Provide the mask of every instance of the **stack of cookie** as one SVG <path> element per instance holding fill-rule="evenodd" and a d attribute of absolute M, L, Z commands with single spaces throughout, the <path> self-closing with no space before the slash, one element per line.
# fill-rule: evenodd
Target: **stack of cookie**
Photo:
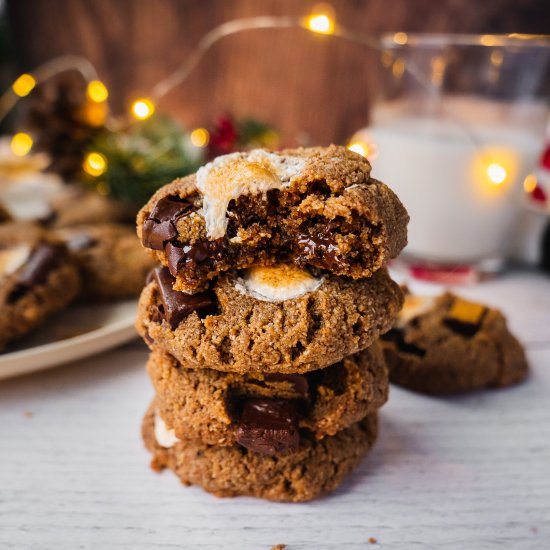
<path fill-rule="evenodd" d="M 387 185 L 370 178 L 370 165 L 364 158 L 339 146 L 271 152 L 259 150 L 220 157 L 191 176 L 176 181 L 159 190 L 138 215 L 138 236 L 160 264 L 152 272 L 140 298 L 137 329 L 152 350 L 147 366 L 156 394 L 143 422 L 143 436 L 156 468 L 170 467 L 185 484 L 197 484 L 219 496 L 250 495 L 276 500 L 305 501 L 336 488 L 367 452 L 377 436 L 376 411 L 387 400 L 388 376 L 377 338 L 391 328 L 402 305 L 402 294 L 383 266 L 406 245 L 407 212 Z"/>

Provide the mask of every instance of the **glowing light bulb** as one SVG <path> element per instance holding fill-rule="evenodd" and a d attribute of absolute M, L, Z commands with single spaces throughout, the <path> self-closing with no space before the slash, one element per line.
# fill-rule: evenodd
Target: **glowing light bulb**
<path fill-rule="evenodd" d="M 367 157 L 369 153 L 369 147 L 366 143 L 362 142 L 354 142 L 350 144 L 349 144 L 347 148 L 352 151 L 364 157 Z"/>
<path fill-rule="evenodd" d="M 109 94 L 107 89 L 105 85 L 101 81 L 97 80 L 93 80 L 87 84 L 87 90 L 86 95 L 89 100 L 95 103 L 101 103 L 107 100 Z"/>
<path fill-rule="evenodd" d="M 399 45 L 404 45 L 408 42 L 408 37 L 407 33 L 403 32 L 398 32 L 394 34 L 393 38 L 393 42 Z"/>
<path fill-rule="evenodd" d="M 487 166 L 486 171 L 490 181 L 495 185 L 501 185 L 505 181 L 507 174 L 506 169 L 498 163 L 492 163 Z"/>
<path fill-rule="evenodd" d="M 96 177 L 100 176 L 106 172 L 107 168 L 107 160 L 103 154 L 96 152 L 89 152 L 86 156 L 83 163 L 83 170 L 91 176 Z"/>
<path fill-rule="evenodd" d="M 329 35 L 334 34 L 335 27 L 335 23 L 333 18 L 328 15 L 324 13 L 311 14 L 313 15 L 308 16 L 305 22 L 305 27 L 312 32 L 316 33 L 321 34 Z"/>
<path fill-rule="evenodd" d="M 145 120 L 149 118 L 153 115 L 155 108 L 153 103 L 150 99 L 146 98 L 142 98 L 137 100 L 132 103 L 131 110 L 132 114 L 136 119 L 141 120 Z"/>
<path fill-rule="evenodd" d="M 27 155 L 30 151 L 33 145 L 33 141 L 32 137 L 28 134 L 23 132 L 19 132 L 14 135 L 11 140 L 10 145 L 11 150 L 14 155 L 19 156 L 23 156 Z"/>
<path fill-rule="evenodd" d="M 529 174 L 524 180 L 523 185 L 524 191 L 527 193 L 532 193 L 535 189 L 537 186 L 537 179 L 535 175 L 533 174 Z"/>
<path fill-rule="evenodd" d="M 16 81 L 12 84 L 12 89 L 15 94 L 20 97 L 24 97 L 28 95 L 36 85 L 36 79 L 31 75 L 25 73 L 18 77 Z"/>
<path fill-rule="evenodd" d="M 210 139 L 210 135 L 208 131 L 204 128 L 197 128 L 191 132 L 190 136 L 190 140 L 192 144 L 196 147 L 205 147 L 208 143 Z"/>

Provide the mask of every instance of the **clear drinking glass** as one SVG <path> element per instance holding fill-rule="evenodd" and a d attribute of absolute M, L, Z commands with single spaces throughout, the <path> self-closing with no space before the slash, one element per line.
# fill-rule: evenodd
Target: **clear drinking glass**
<path fill-rule="evenodd" d="M 535 165 L 544 143 L 550 88 L 550 36 L 438 35 L 398 33 L 382 37 L 381 66 L 378 97 L 373 106 L 370 126 L 359 133 L 359 139 L 366 143 L 373 168 L 373 176 L 387 182 L 397 193 L 410 213 L 409 244 L 405 250 L 405 258 L 450 266 L 463 265 L 472 266 L 481 271 L 493 271 L 505 261 L 521 207 L 522 182 Z"/>

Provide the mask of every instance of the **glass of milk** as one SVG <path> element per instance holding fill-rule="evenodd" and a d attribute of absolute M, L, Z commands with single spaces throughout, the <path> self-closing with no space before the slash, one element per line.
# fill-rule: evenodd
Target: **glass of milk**
<path fill-rule="evenodd" d="M 524 179 L 533 169 L 543 146 L 550 93 L 550 38 L 529 36 L 415 35 L 397 33 L 382 38 L 381 67 L 378 97 L 372 108 L 370 126 L 358 132 L 352 141 L 365 150 L 373 165 L 373 176 L 387 183 L 398 194 L 410 213 L 409 243 L 404 256 L 416 263 L 423 262 L 445 266 L 469 266 L 483 272 L 499 269 L 506 259 L 520 213 Z"/>

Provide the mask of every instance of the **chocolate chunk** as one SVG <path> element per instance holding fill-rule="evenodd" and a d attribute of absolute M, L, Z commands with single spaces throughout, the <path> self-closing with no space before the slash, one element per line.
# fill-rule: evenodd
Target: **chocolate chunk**
<path fill-rule="evenodd" d="M 78 251 L 83 250 L 89 248 L 93 246 L 97 243 L 97 239 L 86 233 L 80 233 L 71 237 L 66 241 L 66 245 L 70 251 Z"/>
<path fill-rule="evenodd" d="M 223 255 L 224 243 L 222 238 L 214 241 L 203 241 L 192 245 L 178 246 L 171 243 L 167 243 L 165 250 L 167 256 L 170 273 L 175 277 L 180 270 L 187 268 L 195 268 L 203 264 L 208 260 L 219 261 Z"/>
<path fill-rule="evenodd" d="M 172 196 L 159 200 L 152 211 L 144 222 L 142 230 L 142 242 L 145 247 L 156 250 L 162 250 L 167 242 L 177 236 L 176 221 L 184 215 L 188 215 L 197 209 L 190 200 Z"/>
<path fill-rule="evenodd" d="M 394 328 L 380 337 L 382 340 L 394 342 L 400 351 L 421 357 L 423 357 L 427 354 L 425 350 L 405 340 L 405 333 L 402 329 Z"/>
<path fill-rule="evenodd" d="M 454 318 L 445 318 L 443 322 L 445 326 L 454 332 L 464 337 L 470 338 L 474 336 L 478 331 L 480 329 L 481 323 L 473 323 L 467 322 Z"/>
<path fill-rule="evenodd" d="M 20 272 L 17 278 L 17 282 L 7 298 L 8 303 L 12 303 L 16 301 L 25 294 L 28 290 L 34 286 L 44 283 L 52 270 L 58 266 L 60 261 L 67 254 L 64 245 L 46 243 L 42 243 L 36 248 L 32 252 L 28 260 Z"/>
<path fill-rule="evenodd" d="M 251 399 L 244 403 L 241 418 L 236 433 L 237 442 L 251 451 L 264 454 L 274 455 L 297 450 L 300 438 L 298 428 L 298 413 L 293 401 L 272 399 Z"/>
<path fill-rule="evenodd" d="M 329 234 L 321 234 L 313 236 L 305 234 L 298 234 L 294 241 L 294 245 L 295 251 L 303 257 L 297 259 L 298 263 L 304 265 L 310 262 L 317 267 L 333 270 L 339 269 L 344 265 L 340 253 L 338 255 L 339 249 L 333 235 Z"/>
<path fill-rule="evenodd" d="M 210 290 L 204 292 L 193 294 L 189 294 L 173 290 L 174 279 L 167 268 L 163 267 L 159 267 L 154 270 L 154 277 L 159 289 L 159 293 L 162 301 L 164 318 L 168 321 L 172 329 L 176 328 L 182 320 L 195 310 L 201 316 L 212 315 L 216 310 L 216 301 L 214 293 Z"/>
<path fill-rule="evenodd" d="M 269 382 L 287 382 L 293 386 L 294 391 L 302 395 L 307 395 L 309 389 L 309 385 L 307 377 L 303 375 L 299 374 L 291 374 L 274 373 L 265 375 L 265 380 Z"/>

